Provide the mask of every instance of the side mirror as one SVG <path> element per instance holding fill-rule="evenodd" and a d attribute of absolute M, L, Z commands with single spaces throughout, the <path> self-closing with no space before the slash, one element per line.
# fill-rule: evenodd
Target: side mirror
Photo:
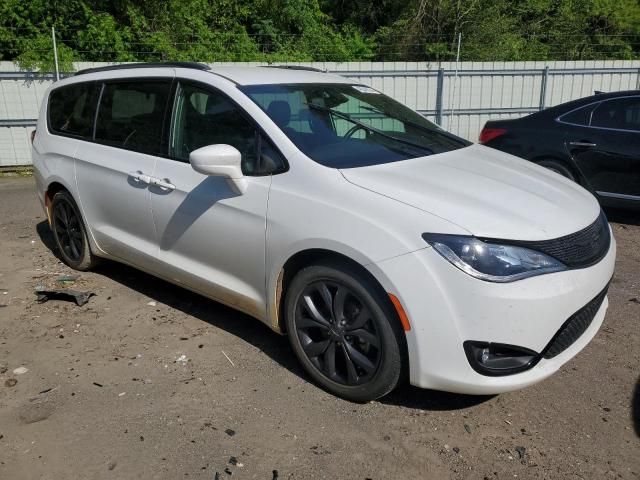
<path fill-rule="evenodd" d="M 246 191 L 247 185 L 247 181 L 244 176 L 241 167 L 241 154 L 237 149 L 230 145 L 222 144 L 215 144 L 202 147 L 191 152 L 189 156 L 189 160 L 191 165 L 194 170 L 205 175 L 212 176 L 220 176 L 226 178 L 231 186 L 237 193 L 242 194 Z"/>

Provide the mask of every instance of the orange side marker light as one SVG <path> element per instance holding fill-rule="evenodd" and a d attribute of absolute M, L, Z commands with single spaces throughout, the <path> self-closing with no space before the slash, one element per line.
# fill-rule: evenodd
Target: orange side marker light
<path fill-rule="evenodd" d="M 404 309 L 398 298 L 394 294 L 388 293 L 389 297 L 391 300 L 395 308 L 404 330 L 410 332 L 411 328 L 408 318 Z"/>

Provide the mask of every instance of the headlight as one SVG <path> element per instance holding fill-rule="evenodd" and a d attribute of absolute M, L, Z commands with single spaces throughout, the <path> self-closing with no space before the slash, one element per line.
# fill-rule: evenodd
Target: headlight
<path fill-rule="evenodd" d="M 471 276 L 487 281 L 496 282 L 509 282 L 531 276 L 560 271 L 566 269 L 565 265 L 553 258 L 540 252 L 515 245 L 494 243 L 469 236 L 424 233 L 422 238 L 431 245 L 441 255 L 454 265 Z"/>

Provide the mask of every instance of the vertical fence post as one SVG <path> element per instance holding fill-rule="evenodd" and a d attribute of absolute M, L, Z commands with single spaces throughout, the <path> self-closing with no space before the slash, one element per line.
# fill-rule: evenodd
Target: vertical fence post
<path fill-rule="evenodd" d="M 547 65 L 542 71 L 541 88 L 540 93 L 539 110 L 543 110 L 546 105 L 546 99 L 547 85 L 549 72 L 549 68 Z"/>
<path fill-rule="evenodd" d="M 436 123 L 440 126 L 442 126 L 443 114 L 443 108 L 444 72 L 444 68 L 439 68 L 438 72 L 437 81 L 436 104 Z"/>
<path fill-rule="evenodd" d="M 54 57 L 55 68 L 56 80 L 59 80 L 59 73 L 58 58 L 56 40 L 54 27 L 52 25 L 51 29 L 53 45 L 53 49 Z"/>
<path fill-rule="evenodd" d="M 636 90 L 640 90 L 640 68 L 638 68 L 637 77 L 636 86 Z"/>

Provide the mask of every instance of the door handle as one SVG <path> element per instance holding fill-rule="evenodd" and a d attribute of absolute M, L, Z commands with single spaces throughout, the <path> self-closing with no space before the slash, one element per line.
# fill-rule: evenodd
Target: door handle
<path fill-rule="evenodd" d="M 171 190 L 169 191 L 175 190 L 176 187 L 166 179 L 165 180 L 154 177 L 150 177 L 150 185 L 156 186 L 164 190 Z"/>
<path fill-rule="evenodd" d="M 593 143 L 585 141 L 571 141 L 570 140 L 569 145 L 579 147 L 595 147 L 598 145 L 595 143 Z"/>
<path fill-rule="evenodd" d="M 134 172 L 129 172 L 128 175 L 136 182 L 144 183 L 146 184 L 150 184 L 151 182 L 151 177 L 147 175 L 140 171 L 136 171 Z"/>

